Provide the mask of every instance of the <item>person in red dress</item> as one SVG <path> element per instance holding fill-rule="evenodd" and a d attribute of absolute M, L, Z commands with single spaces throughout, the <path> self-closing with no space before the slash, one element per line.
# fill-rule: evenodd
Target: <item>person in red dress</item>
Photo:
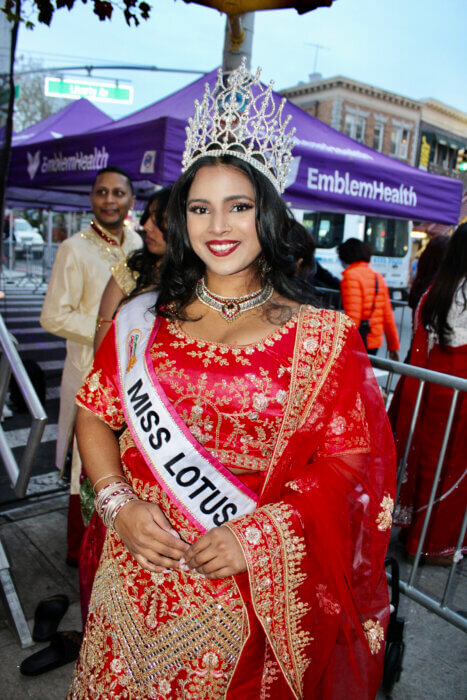
<path fill-rule="evenodd" d="M 415 329 L 409 364 L 467 379 L 467 222 L 458 227 L 450 239 L 433 284 L 421 299 L 415 315 Z M 395 515 L 395 523 L 405 529 L 406 551 L 411 558 L 417 550 L 431 492 L 453 395 L 453 389 L 433 384 L 427 384 L 423 396 L 418 420 L 413 437 Z M 467 501 L 467 472 L 465 461 L 467 446 L 467 401 L 462 391 L 459 396 L 447 450 L 428 528 L 421 552 L 425 563 L 437 565 L 450 565 L 455 552 Z M 397 410 L 390 411 L 399 459 L 403 458 L 419 385 L 417 380 L 406 377 L 400 384 L 398 391 L 400 398 Z M 461 552 L 467 552 L 466 542 L 461 545 Z"/>
<path fill-rule="evenodd" d="M 279 194 L 285 183 L 291 145 L 287 134 L 272 138 L 273 157 L 264 148 L 264 124 L 255 132 L 261 114 L 250 114 L 251 96 L 264 88 L 242 67 L 231 73 L 226 87 L 221 74 L 212 96 L 189 125 L 183 174 L 174 187 L 168 209 L 168 242 L 159 291 L 139 296 L 122 307 L 96 355 L 94 364 L 78 395 L 78 439 L 83 462 L 96 492 L 96 511 L 109 527 L 93 590 L 83 643 L 68 698 L 284 698 L 375 698 L 381 677 L 389 606 L 384 560 L 391 524 L 395 479 L 393 442 L 383 403 L 357 329 L 343 314 L 314 307 L 312 289 L 295 271 L 304 251 L 295 249 L 292 216 Z M 245 136 L 250 116 L 253 126 L 248 143 Z M 269 102 L 272 88 L 265 89 L 263 98 Z M 273 128 L 282 119 L 274 112 Z M 201 130 L 195 119 L 205 119 Z"/>

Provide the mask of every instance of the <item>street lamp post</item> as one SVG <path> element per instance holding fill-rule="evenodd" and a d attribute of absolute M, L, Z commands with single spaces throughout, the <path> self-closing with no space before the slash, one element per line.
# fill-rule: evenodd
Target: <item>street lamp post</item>
<path fill-rule="evenodd" d="M 254 27 L 255 12 L 249 12 L 242 15 L 227 15 L 226 19 L 225 32 L 223 55 L 223 71 L 228 72 L 232 71 L 240 65 L 243 57 L 246 57 L 246 66 L 249 71 L 251 68 L 251 61 Z"/>

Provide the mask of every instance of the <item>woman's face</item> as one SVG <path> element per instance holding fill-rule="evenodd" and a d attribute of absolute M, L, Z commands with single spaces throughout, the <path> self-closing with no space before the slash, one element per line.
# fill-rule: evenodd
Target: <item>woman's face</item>
<path fill-rule="evenodd" d="M 158 205 L 157 200 L 151 203 L 149 211 L 150 215 L 143 227 L 145 232 L 145 243 L 150 253 L 158 255 L 164 255 L 166 248 L 166 243 L 164 239 L 163 233 L 156 223 L 156 217 Z"/>
<path fill-rule="evenodd" d="M 207 272 L 224 276 L 238 274 L 252 267 L 261 252 L 256 226 L 255 196 L 253 186 L 248 177 L 243 172 L 232 166 L 226 165 L 204 166 L 197 172 L 188 193 L 186 214 L 188 235 L 193 250 L 205 264 Z"/>

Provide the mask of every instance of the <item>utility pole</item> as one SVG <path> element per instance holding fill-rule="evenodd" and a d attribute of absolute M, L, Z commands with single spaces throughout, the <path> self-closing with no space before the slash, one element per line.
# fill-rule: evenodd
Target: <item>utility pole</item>
<path fill-rule="evenodd" d="M 251 61 L 254 27 L 254 11 L 239 15 L 227 15 L 226 20 L 222 67 L 224 72 L 231 72 L 241 64 L 241 60 L 245 55 L 247 69 L 251 71 Z"/>

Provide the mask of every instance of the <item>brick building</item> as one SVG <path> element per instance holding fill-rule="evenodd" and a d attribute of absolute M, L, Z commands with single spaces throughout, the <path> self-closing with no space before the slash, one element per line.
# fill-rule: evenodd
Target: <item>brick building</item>
<path fill-rule="evenodd" d="M 333 127 L 372 148 L 412 165 L 445 175 L 461 177 L 458 166 L 467 150 L 467 114 L 433 99 L 416 100 L 341 76 L 325 79 L 319 74 L 312 74 L 308 83 L 302 83 L 281 91 L 283 95 L 309 113 Z"/>
<path fill-rule="evenodd" d="M 463 112 L 432 98 L 420 100 L 421 111 L 420 116 L 420 138 L 416 164 L 423 169 L 443 175 L 461 177 L 464 181 L 464 188 L 467 187 L 467 172 L 464 171 L 464 176 L 458 169 L 461 163 L 467 161 L 467 113 Z"/>

